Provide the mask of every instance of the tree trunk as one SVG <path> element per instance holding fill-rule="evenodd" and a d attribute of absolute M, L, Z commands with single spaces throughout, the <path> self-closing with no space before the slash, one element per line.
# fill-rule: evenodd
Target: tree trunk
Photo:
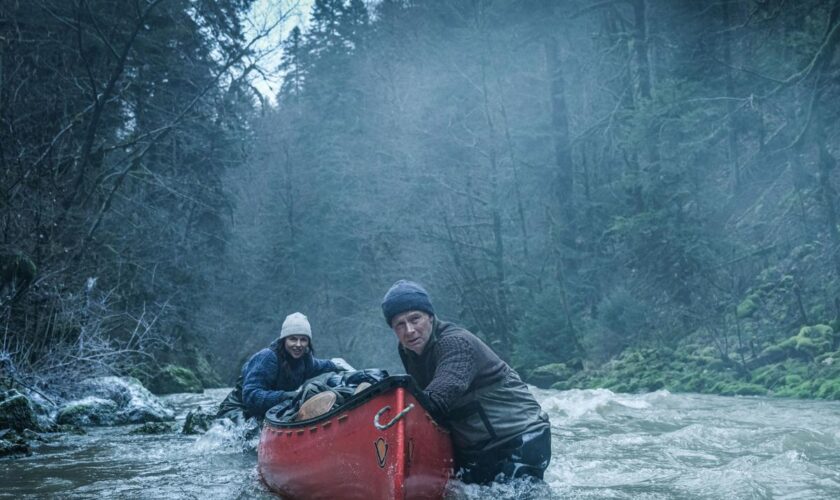
<path fill-rule="evenodd" d="M 565 87 L 562 64 L 559 58 L 556 38 L 552 36 L 546 36 L 544 40 L 546 71 L 548 75 L 550 96 L 549 101 L 551 113 L 551 129 L 554 145 L 555 165 L 553 193 L 557 201 L 558 211 L 561 225 L 568 231 L 571 227 L 574 219 L 573 200 L 574 187 L 573 164 L 571 155 L 567 105 L 565 97 Z"/>
<path fill-rule="evenodd" d="M 731 166 L 730 189 L 733 195 L 738 195 L 742 190 L 742 181 L 737 148 L 738 134 L 735 124 L 735 103 L 733 99 L 735 94 L 733 73 L 732 54 L 733 37 L 730 29 L 732 25 L 729 2 L 725 1 L 721 4 L 722 12 L 724 36 L 721 38 L 726 76 L 726 86 L 728 125 L 727 143 L 728 149 L 728 158 Z"/>

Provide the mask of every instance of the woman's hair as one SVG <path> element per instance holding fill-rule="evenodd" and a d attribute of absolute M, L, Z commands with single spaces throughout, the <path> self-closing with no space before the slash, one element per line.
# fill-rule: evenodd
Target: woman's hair
<path fill-rule="evenodd" d="M 282 339 L 277 347 L 277 356 L 280 362 L 281 367 L 285 375 L 288 377 L 292 377 L 291 367 L 291 363 L 294 359 L 285 347 L 285 338 Z M 307 353 L 300 359 L 303 360 L 308 356 L 314 356 L 315 352 L 311 337 L 309 341 Z"/>

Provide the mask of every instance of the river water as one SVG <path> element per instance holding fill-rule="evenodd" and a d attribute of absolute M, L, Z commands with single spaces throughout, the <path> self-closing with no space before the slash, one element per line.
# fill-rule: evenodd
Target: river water
<path fill-rule="evenodd" d="M 553 433 L 553 457 L 543 485 L 518 484 L 483 487 L 452 482 L 447 498 L 455 500 L 541 498 L 630 499 L 691 498 L 726 499 L 743 498 L 840 499 L 840 403 L 762 398 L 735 398 L 700 395 L 671 394 L 665 391 L 639 395 L 615 394 L 607 390 L 556 391 L 533 389 L 551 418 Z M 256 469 L 255 440 L 247 441 L 240 430 L 216 426 L 203 436 L 187 436 L 176 433 L 160 435 L 129 435 L 130 427 L 90 428 L 87 435 L 66 435 L 36 446 L 30 457 L 0 459 L 0 498 L 273 498 L 260 482 Z M 227 390 L 210 390 L 201 395 L 183 394 L 164 397 L 181 418 L 195 405 L 213 406 L 225 396 Z"/>

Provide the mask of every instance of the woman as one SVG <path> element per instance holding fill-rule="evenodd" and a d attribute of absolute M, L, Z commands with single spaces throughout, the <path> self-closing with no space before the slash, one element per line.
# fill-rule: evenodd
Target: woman
<path fill-rule="evenodd" d="M 266 348 L 253 355 L 244 365 L 236 386 L 221 404 L 216 416 L 220 418 L 226 417 L 236 421 L 249 417 L 263 418 L 267 410 L 286 399 L 294 397 L 297 390 L 305 381 L 322 373 L 343 371 L 347 364 L 341 359 L 330 360 L 315 358 L 312 343 L 311 327 L 305 315 L 296 312 L 287 316 L 283 323 L 280 336 Z"/>

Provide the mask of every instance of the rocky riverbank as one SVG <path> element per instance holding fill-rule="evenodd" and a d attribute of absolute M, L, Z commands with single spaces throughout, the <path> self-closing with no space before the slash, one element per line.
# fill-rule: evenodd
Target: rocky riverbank
<path fill-rule="evenodd" d="M 59 434 L 66 433 L 85 433 L 85 427 L 96 426 L 116 426 L 134 424 L 143 424 L 131 432 L 154 433 L 176 431 L 174 411 L 159 398 L 150 392 L 136 378 L 108 376 L 85 379 L 75 386 L 71 395 L 63 397 L 53 395 L 47 396 L 37 391 L 25 389 L 19 390 L 13 389 L 0 392 L 0 456 L 31 454 L 31 444 L 35 441 L 46 441 Z M 206 431 L 212 421 L 213 415 L 209 409 L 196 408 L 187 415 L 181 433 L 192 434 Z"/>

